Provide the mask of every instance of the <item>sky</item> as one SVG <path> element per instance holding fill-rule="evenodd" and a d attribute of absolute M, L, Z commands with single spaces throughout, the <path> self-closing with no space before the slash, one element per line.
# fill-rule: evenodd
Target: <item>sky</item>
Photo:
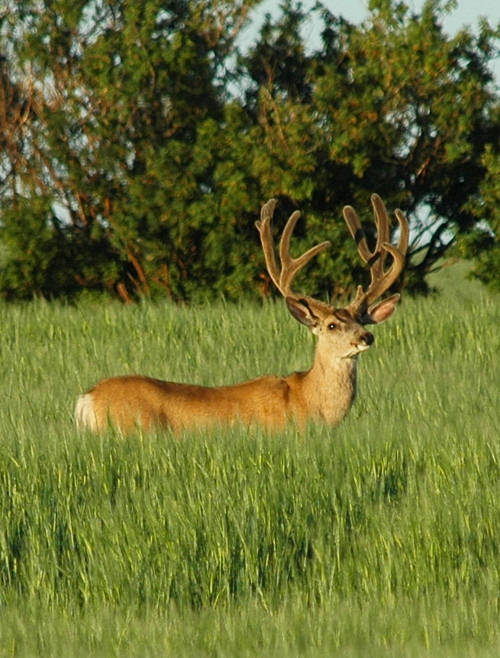
<path fill-rule="evenodd" d="M 499 24 L 500 20 L 500 0 L 458 0 L 456 9 L 452 10 L 443 20 L 445 29 L 449 34 L 454 34 L 465 26 L 477 27 L 479 18 L 483 17 L 487 18 L 491 25 Z M 367 14 L 368 0 L 323 0 L 323 4 L 329 8 L 333 13 L 340 15 L 352 22 L 357 23 L 363 20 Z M 279 13 L 280 0 L 264 0 L 250 16 L 251 25 L 247 29 L 240 42 L 243 47 L 247 43 L 251 43 L 266 13 L 275 14 Z M 312 21 L 304 33 L 305 40 L 311 42 L 311 46 L 315 46 L 315 27 Z M 407 5 L 417 11 L 423 6 L 424 0 L 405 0 Z M 496 74 L 496 79 L 500 82 L 500 57 L 492 63 L 492 67 Z M 306 11 L 314 6 L 314 0 L 302 0 L 303 7 Z"/>

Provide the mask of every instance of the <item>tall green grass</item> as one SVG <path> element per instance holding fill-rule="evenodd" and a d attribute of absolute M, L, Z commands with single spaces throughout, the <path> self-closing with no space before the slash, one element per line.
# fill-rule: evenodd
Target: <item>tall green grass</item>
<path fill-rule="evenodd" d="M 331 656 L 497 656 L 500 650 L 499 613 L 500 527 L 498 301 L 470 284 L 439 297 L 406 301 L 396 315 L 376 332 L 376 345 L 359 360 L 359 397 L 345 422 L 334 430 L 317 424 L 302 433 L 292 426 L 280 434 L 268 434 L 254 427 L 191 433 L 177 439 L 167 433 L 123 438 L 110 432 L 98 437 L 75 431 L 72 414 L 76 396 L 104 375 L 137 372 L 174 380 L 218 384 L 234 382 L 268 372 L 283 373 L 310 366 L 314 342 L 280 304 L 231 306 L 224 303 L 193 308 L 146 304 L 130 307 L 84 304 L 73 308 L 40 302 L 24 306 L 2 306 L 0 405 L 0 656 L 68 655 L 75 656 Z"/>

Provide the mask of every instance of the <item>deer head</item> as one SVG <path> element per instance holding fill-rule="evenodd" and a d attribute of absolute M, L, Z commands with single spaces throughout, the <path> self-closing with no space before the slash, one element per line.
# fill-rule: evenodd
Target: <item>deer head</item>
<path fill-rule="evenodd" d="M 371 281 L 366 291 L 359 285 L 353 302 L 342 308 L 336 308 L 314 298 L 294 292 L 291 285 L 296 273 L 316 255 L 327 248 L 331 244 L 327 241 L 314 246 L 297 258 L 290 257 L 290 239 L 300 215 L 299 210 L 292 213 L 285 226 L 279 244 L 279 255 L 282 268 L 278 268 L 271 230 L 271 222 L 277 203 L 276 199 L 269 200 L 261 209 L 261 220 L 255 223 L 259 231 L 268 272 L 274 284 L 284 297 L 289 311 L 298 321 L 307 326 L 319 339 L 318 349 L 334 358 L 350 358 L 369 348 L 374 340 L 373 335 L 365 329 L 365 325 L 381 323 L 392 314 L 400 298 L 400 294 L 394 294 L 381 301 L 377 301 L 397 279 L 403 270 L 408 243 L 408 223 L 403 213 L 399 210 L 394 211 L 400 227 L 400 235 L 397 247 L 390 243 L 390 222 L 384 203 L 378 195 L 373 194 L 371 198 L 377 232 L 377 241 L 374 250 L 370 251 L 359 219 L 352 206 L 346 206 L 343 212 L 345 220 L 357 246 L 361 259 L 370 266 Z M 389 254 L 392 262 L 387 270 L 385 265 Z"/>

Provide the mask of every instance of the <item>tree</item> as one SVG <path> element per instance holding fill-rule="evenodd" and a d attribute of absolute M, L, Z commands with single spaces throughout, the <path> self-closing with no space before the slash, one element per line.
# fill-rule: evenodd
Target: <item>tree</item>
<path fill-rule="evenodd" d="M 26 0 L 11 3 L 2 23 L 2 49 L 8 56 L 19 86 L 32 89 L 37 109 L 25 124 L 23 153 L 2 153 L 6 165 L 17 159 L 15 185 L 2 194 L 1 240 L 7 248 L 6 263 L 0 278 L 0 287 L 8 297 L 69 294 L 78 288 L 115 290 L 126 301 L 134 295 L 149 294 L 155 286 L 175 298 L 187 297 L 193 280 L 200 276 L 201 287 L 210 285 L 216 272 L 202 270 L 199 248 L 214 221 L 213 204 L 209 199 L 212 164 L 201 142 L 213 122 L 220 122 L 223 113 L 225 60 L 232 52 L 234 41 L 253 0 L 228 3 L 221 0 L 126 3 L 120 1 Z M 196 206 L 207 196 L 208 217 Z M 49 272 L 53 269 L 59 272 L 57 280 Z"/>
<path fill-rule="evenodd" d="M 2 68 L 2 79 L 18 110 L 2 113 L 10 127 L 8 147 L 3 147 L 0 171 L 9 182 L 1 188 L 0 240 L 4 248 L 0 293 L 8 297 L 71 295 L 82 289 L 109 290 L 126 300 L 160 292 L 179 300 L 223 293 L 231 299 L 253 289 L 270 290 L 254 225 L 262 201 L 278 195 L 283 215 L 299 206 L 307 217 L 297 229 L 299 245 L 329 238 L 333 245 L 306 274 L 310 291 L 344 297 L 364 274 L 341 218 L 341 207 L 348 202 L 369 217 L 368 198 L 376 190 L 391 208 L 402 207 L 411 218 L 413 238 L 404 285 L 425 291 L 427 275 L 454 245 L 478 258 L 477 274 L 484 279 L 497 245 L 498 213 L 495 172 L 498 165 L 499 112 L 490 65 L 499 33 L 483 21 L 476 35 L 468 29 L 448 37 L 441 26 L 448 4 L 429 0 L 418 14 L 395 0 L 371 0 L 369 19 L 355 26 L 318 4 L 315 11 L 321 26 L 321 43 L 314 49 L 306 49 L 301 33 L 307 16 L 298 2 L 283 1 L 280 16 L 267 18 L 253 46 L 243 55 L 237 51 L 236 38 L 256 0 L 223 1 L 167 0 L 125 3 L 121 0 L 24 0 L 11 3 L 2 18 L 0 50 L 9 61 L 9 72 Z"/>
<path fill-rule="evenodd" d="M 324 262 L 324 271 L 317 284 L 327 286 L 327 272 L 337 272 L 340 294 L 353 285 L 350 272 L 357 278 L 361 274 L 352 266 L 353 248 L 345 258 L 341 208 L 347 202 L 363 210 L 372 191 L 377 190 L 390 208 L 403 207 L 412 219 L 412 242 L 404 284 L 421 291 L 427 290 L 426 276 L 453 245 L 483 220 L 491 232 L 498 223 L 498 207 L 491 203 L 488 217 L 479 211 L 485 195 L 495 186 L 494 176 L 488 174 L 492 156 L 487 155 L 499 144 L 498 103 L 489 66 L 497 33 L 483 21 L 477 37 L 467 29 L 450 38 L 444 33 L 441 20 L 446 8 L 437 2 L 426 2 L 420 14 L 413 13 L 402 3 L 375 0 L 370 3 L 370 17 L 358 27 L 322 8 L 323 27 L 321 48 L 307 55 L 299 35 L 304 16 L 292 2 L 285 2 L 281 19 L 273 23 L 270 17 L 261 30 L 260 40 L 242 63 L 252 77 L 245 109 L 253 125 L 244 153 L 253 152 L 258 179 L 307 210 L 309 228 L 313 241 L 325 233 L 324 224 L 329 225 L 334 244 Z"/>
<path fill-rule="evenodd" d="M 479 194 L 472 197 L 469 203 L 469 209 L 478 221 L 470 232 L 462 236 L 458 244 L 458 253 L 473 260 L 474 264 L 472 275 L 479 279 L 496 291 L 500 291 L 500 184 L 500 153 L 498 149 L 500 140 L 497 140 L 497 149 L 493 145 L 488 145 L 482 158 L 482 163 L 485 169 L 485 174 L 480 184 Z"/>

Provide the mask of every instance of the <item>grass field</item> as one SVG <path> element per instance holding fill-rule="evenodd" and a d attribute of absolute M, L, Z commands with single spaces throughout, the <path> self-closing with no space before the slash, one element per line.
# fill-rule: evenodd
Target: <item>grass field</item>
<path fill-rule="evenodd" d="M 24 306 L 2 306 L 0 406 L 0 656 L 235 656 L 432 656 L 495 657 L 500 655 L 500 506 L 499 301 L 453 272 L 444 275 L 442 296 L 406 301 L 394 317 L 376 330 L 376 346 L 360 358 L 358 399 L 346 421 L 335 430 L 316 425 L 301 436 L 293 426 L 279 436 L 242 428 L 187 435 L 179 439 L 166 434 L 123 438 L 110 432 L 102 437 L 76 433 L 72 417 L 75 397 L 105 375 L 138 372 L 168 379 L 217 384 L 234 382 L 265 373 L 285 373 L 310 366 L 313 344 L 309 334 L 288 315 L 283 304 L 233 306 L 222 303 L 192 309 L 165 304 L 65 306 L 40 302 Z"/>

